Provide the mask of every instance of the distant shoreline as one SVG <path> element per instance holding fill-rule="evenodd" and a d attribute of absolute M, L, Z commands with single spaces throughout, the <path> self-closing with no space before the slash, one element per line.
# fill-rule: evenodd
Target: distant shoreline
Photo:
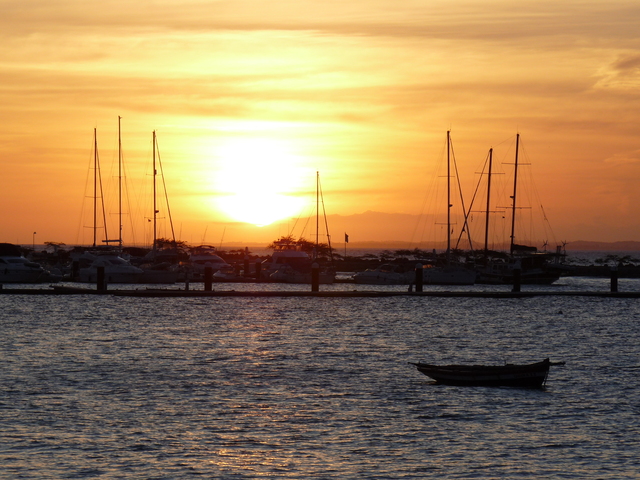
<path fill-rule="evenodd" d="M 573 242 L 566 242 L 564 248 L 569 251 L 620 252 L 631 252 L 640 251 L 640 241 L 596 242 L 598 241 L 577 241 Z M 346 244 L 347 251 L 364 249 L 371 250 L 385 250 L 408 249 L 412 250 L 416 248 L 423 250 L 431 250 L 434 246 L 416 245 L 415 243 L 399 241 L 354 241 Z M 253 248 L 266 249 L 266 245 L 262 243 L 256 243 L 250 242 L 241 246 L 235 242 L 222 245 L 218 247 L 223 250 L 232 250 L 246 247 Z M 343 251 L 345 247 L 345 242 L 332 242 L 332 247 L 336 250 Z M 509 250 L 509 244 L 490 247 L 494 250 L 501 251 Z M 547 248 L 548 251 L 555 251 L 556 246 L 550 243 Z M 445 244 L 434 247 L 438 250 L 445 250 Z"/>
<path fill-rule="evenodd" d="M 618 252 L 640 252 L 640 241 L 599 242 L 595 241 L 574 241 L 565 243 L 564 247 L 567 251 Z M 416 248 L 423 250 L 432 250 L 433 246 L 419 245 L 411 242 L 397 241 L 354 241 L 346 244 L 347 252 L 355 250 L 392 250 L 407 249 L 412 250 Z M 250 249 L 267 250 L 267 243 L 259 242 L 230 242 L 214 245 L 218 249 L 224 251 Z M 332 242 L 333 249 L 342 252 L 345 248 L 345 242 Z M 501 251 L 507 251 L 510 247 L 506 244 L 490 246 L 492 250 Z M 62 244 L 62 248 L 67 249 L 78 247 L 90 249 L 91 245 L 80 245 Z M 136 245 L 125 245 L 125 247 L 138 248 L 150 248 L 149 245 Z M 44 244 L 35 244 L 36 250 L 42 251 L 48 247 Z M 13 244 L 28 249 L 34 248 L 32 244 Z M 555 251 L 556 245 L 549 244 L 546 251 Z M 445 249 L 445 245 L 439 245 L 434 247 L 439 251 Z"/>

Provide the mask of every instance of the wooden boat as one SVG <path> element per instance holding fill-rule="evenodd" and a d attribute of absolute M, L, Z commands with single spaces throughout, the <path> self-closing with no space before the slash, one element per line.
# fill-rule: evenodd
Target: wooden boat
<path fill-rule="evenodd" d="M 565 364 L 561 362 L 557 363 L 551 362 L 548 358 L 543 361 L 525 365 L 508 364 L 500 366 L 470 365 L 446 365 L 442 366 L 420 363 L 413 363 L 421 373 L 433 379 L 440 384 L 462 386 L 499 386 L 533 388 L 542 388 L 546 382 L 550 366 Z"/>

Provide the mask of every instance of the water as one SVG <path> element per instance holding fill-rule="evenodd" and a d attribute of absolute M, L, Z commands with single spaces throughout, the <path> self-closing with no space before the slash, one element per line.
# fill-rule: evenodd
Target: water
<path fill-rule="evenodd" d="M 502 478 L 639 478 L 640 388 L 637 378 L 640 367 L 640 303 L 637 299 L 576 297 L 541 297 L 518 299 L 423 298 L 409 297 L 363 298 L 135 298 L 104 296 L 38 296 L 0 295 L 1 327 L 0 478 L 231 478 Z M 567 363 L 565 367 L 552 367 L 545 390 L 435 386 L 407 361 L 491 363 L 538 361 L 546 357 Z M 607 279 L 562 279 L 559 289 L 608 290 Z M 621 280 L 620 289 L 640 289 L 638 282 Z M 320 289 L 366 289 L 355 285 L 336 285 Z M 257 286 L 233 285 L 226 289 L 251 289 Z"/>

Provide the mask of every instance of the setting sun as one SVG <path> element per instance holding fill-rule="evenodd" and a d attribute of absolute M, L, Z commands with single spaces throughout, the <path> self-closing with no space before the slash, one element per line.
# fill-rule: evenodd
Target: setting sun
<path fill-rule="evenodd" d="M 421 206 L 448 129 L 454 134 L 459 183 L 466 203 L 470 203 L 486 151 L 495 147 L 495 167 L 512 161 L 504 142 L 520 132 L 547 215 L 558 239 L 616 242 L 639 238 L 640 196 L 640 160 L 638 88 L 640 84 L 639 9 L 630 7 L 635 2 L 544 2 L 533 5 L 496 0 L 485 2 L 410 2 L 406 7 L 394 2 L 270 2 L 247 0 L 235 2 L 161 1 L 150 15 L 147 4 L 114 0 L 106 10 L 90 2 L 56 2 L 55 15 L 40 2 L 5 2 L 7 13 L 0 18 L 2 77 L 0 112 L 0 203 L 6 207 L 0 222 L 1 241 L 26 244 L 46 241 L 81 244 L 91 241 L 93 220 L 81 215 L 92 194 L 83 190 L 95 168 L 93 132 L 97 128 L 97 148 L 105 186 L 106 222 L 115 231 L 120 220 L 125 245 L 148 243 L 150 209 L 141 205 L 152 198 L 142 189 L 151 189 L 151 131 L 157 130 L 177 238 L 201 243 L 205 234 L 229 244 L 266 243 L 296 227 L 293 221 L 314 209 L 315 171 L 321 172 L 326 189 L 328 223 L 336 239 L 348 230 L 352 242 L 416 242 L 427 239 L 415 227 L 421 216 Z M 131 204 L 109 189 L 122 179 Z M 116 119 L 123 118 L 120 143 Z M 119 170 L 120 146 L 126 169 Z M 168 207 L 159 214 L 169 223 Z"/>
<path fill-rule="evenodd" d="M 297 215 L 308 201 L 298 193 L 306 188 L 304 169 L 301 165 L 302 160 L 290 153 L 284 142 L 272 139 L 260 138 L 251 139 L 234 139 L 227 142 L 216 151 L 216 159 L 219 167 L 213 180 L 216 192 L 220 195 L 216 200 L 217 207 L 235 220 L 260 226 L 266 226 L 276 221 Z"/>

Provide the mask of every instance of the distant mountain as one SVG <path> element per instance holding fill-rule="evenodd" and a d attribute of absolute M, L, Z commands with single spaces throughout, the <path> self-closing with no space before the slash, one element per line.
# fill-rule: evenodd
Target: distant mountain
<path fill-rule="evenodd" d="M 640 251 L 640 242 L 636 241 L 603 242 L 587 241 L 571 241 L 573 242 L 568 242 L 566 246 L 567 250 L 572 251 L 576 250 L 579 251 Z"/>
<path fill-rule="evenodd" d="M 327 221 L 332 245 L 337 248 L 344 248 L 345 233 L 349 236 L 348 248 L 397 249 L 411 249 L 415 248 L 428 249 L 434 248 L 441 249 L 446 247 L 445 233 L 436 232 L 441 239 L 433 240 L 436 221 L 433 216 L 397 213 L 388 213 L 368 211 L 362 213 L 350 215 L 327 214 Z M 281 236 L 290 233 L 295 237 L 302 236 L 310 241 L 314 239 L 315 225 L 311 226 L 313 222 L 300 221 L 295 228 L 292 223 L 286 222 L 265 227 L 257 227 L 246 224 L 219 224 L 220 231 L 225 228 L 228 240 L 224 243 L 226 248 L 232 245 L 248 246 L 252 247 L 265 246 Z M 576 240 L 567 242 L 566 249 L 572 251 L 640 251 L 640 241 L 606 242 Z M 506 243 L 499 245 L 493 243 L 492 248 L 499 250 L 509 249 L 508 238 L 504 238 Z M 326 239 L 323 222 L 320 228 L 320 241 L 325 243 Z M 555 242 L 549 242 L 547 249 L 554 252 L 556 248 Z M 539 240 L 536 244 L 540 249 L 543 242 Z M 481 248 L 480 240 L 476 239 L 477 247 Z M 301 225 L 306 229 L 300 233 Z M 426 240 L 427 236 L 432 240 Z"/>

